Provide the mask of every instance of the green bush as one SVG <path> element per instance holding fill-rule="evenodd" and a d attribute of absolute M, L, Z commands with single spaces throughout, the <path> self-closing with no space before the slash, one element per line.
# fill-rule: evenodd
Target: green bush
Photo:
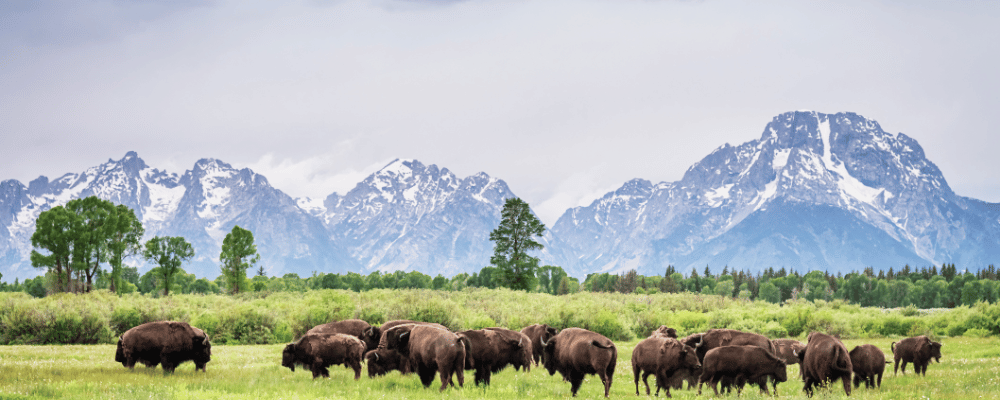
<path fill-rule="evenodd" d="M 630 330 L 625 327 L 621 322 L 616 315 L 606 310 L 600 310 L 591 320 L 585 320 L 582 328 L 601 334 L 613 341 L 627 341 L 635 338 Z"/>

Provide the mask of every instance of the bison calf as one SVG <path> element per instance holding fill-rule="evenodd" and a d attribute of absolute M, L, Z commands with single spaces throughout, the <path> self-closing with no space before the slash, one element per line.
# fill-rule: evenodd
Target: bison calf
<path fill-rule="evenodd" d="M 859 387 L 863 380 L 868 388 L 876 387 L 880 388 L 882 377 L 885 368 L 886 362 L 884 354 L 880 349 L 870 344 L 858 345 L 853 349 L 849 353 L 853 368 L 854 377 L 853 382 L 855 388 Z"/>
<path fill-rule="evenodd" d="M 159 321 L 142 324 L 126 331 L 119 339 L 117 346 L 115 360 L 131 370 L 137 362 L 152 368 L 161 363 L 165 373 L 172 373 L 180 363 L 190 360 L 194 362 L 197 370 L 205 371 L 205 366 L 211 359 L 211 346 L 207 334 L 200 329 L 190 326 L 187 322 Z"/>
<path fill-rule="evenodd" d="M 355 373 L 355 379 L 360 378 L 361 368 L 361 362 L 365 348 L 365 343 L 353 335 L 343 334 L 306 334 L 296 342 L 288 344 L 283 351 L 281 365 L 295 371 L 295 365 L 302 365 L 311 371 L 314 379 L 320 376 L 329 377 L 328 365 L 342 364 L 351 367 Z"/>
<path fill-rule="evenodd" d="M 806 349 L 802 355 L 802 375 L 804 382 L 804 390 L 808 396 L 812 396 L 814 386 L 824 386 L 841 378 L 846 396 L 851 394 L 851 380 L 853 369 L 850 355 L 840 340 L 832 336 L 816 332 L 812 332 L 808 337 Z"/>
<path fill-rule="evenodd" d="M 897 343 L 893 341 L 891 348 L 894 355 L 894 376 L 898 371 L 901 363 L 902 371 L 905 376 L 905 370 L 907 362 L 913 362 L 915 371 L 918 374 L 926 375 L 926 370 L 931 358 L 934 358 L 940 364 L 942 343 L 932 341 L 926 336 L 922 335 L 917 337 L 907 338 Z"/>
<path fill-rule="evenodd" d="M 563 377 L 571 383 L 571 392 L 575 397 L 586 374 L 597 374 L 604 385 L 606 398 L 609 394 L 617 359 L 617 349 L 612 341 L 600 334 L 579 328 L 566 328 L 553 337 L 541 342 L 544 354 L 543 359 L 544 366 L 552 376 L 557 370 Z"/>
<path fill-rule="evenodd" d="M 650 389 L 648 383 L 648 376 L 653 373 L 657 380 L 657 395 L 661 388 L 665 389 L 667 397 L 671 397 L 669 380 L 676 374 L 701 367 L 694 350 L 673 338 L 658 335 L 654 335 L 640 342 L 633 351 L 631 360 L 636 388 L 636 395 L 640 394 L 638 385 L 640 374 L 646 387 L 646 394 L 650 395 Z"/>
<path fill-rule="evenodd" d="M 377 330 L 365 321 L 357 319 L 347 319 L 349 320 L 335 321 L 315 326 L 306 332 L 306 334 L 347 334 L 357 337 L 365 343 L 366 347 L 366 351 L 375 349 L 380 338 Z"/>
<path fill-rule="evenodd" d="M 711 385 L 715 394 L 719 395 L 718 386 L 719 381 L 728 381 L 737 384 L 739 391 L 746 382 L 756 383 L 764 393 L 768 393 L 766 382 L 767 377 L 774 379 L 775 385 L 779 382 L 785 382 L 787 378 L 786 364 L 772 353 L 757 346 L 749 345 L 739 345 L 737 346 L 721 346 L 708 351 L 702 364 L 702 372 L 699 385 L 699 394 L 703 384 L 707 381 Z"/>

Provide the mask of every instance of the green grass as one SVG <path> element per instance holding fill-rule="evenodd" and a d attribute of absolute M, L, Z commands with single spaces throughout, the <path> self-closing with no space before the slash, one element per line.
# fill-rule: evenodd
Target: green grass
<path fill-rule="evenodd" d="M 539 368 L 519 372 L 509 368 L 493 376 L 491 388 L 474 387 L 471 371 L 466 372 L 466 387 L 447 390 L 443 395 L 437 391 L 438 380 L 428 389 L 424 389 L 415 375 L 402 376 L 397 373 L 371 380 L 365 373 L 359 381 L 353 381 L 353 371 L 336 365 L 330 368 L 331 378 L 313 380 L 309 372 L 299 369 L 294 373 L 280 366 L 281 345 L 213 346 L 213 361 L 208 364 L 207 373 L 195 372 L 193 363 L 183 363 L 173 375 L 165 376 L 160 368 L 150 369 L 139 365 L 133 372 L 113 361 L 114 345 L 66 345 L 62 346 L 0 346 L 0 398 L 121 398 L 190 399 L 219 398 L 250 399 L 367 398 L 404 399 L 440 398 L 477 399 L 570 398 L 569 384 Z M 1000 340 L 993 338 L 945 338 L 942 362 L 930 365 L 926 377 L 913 376 L 911 365 L 906 376 L 892 376 L 892 365 L 888 365 L 881 390 L 853 389 L 851 399 L 960 399 L 1000 397 Z M 630 362 L 631 352 L 637 341 L 618 342 L 619 356 L 612 392 L 612 398 L 636 398 Z M 797 365 L 788 369 L 789 381 L 779 385 L 780 398 L 804 398 Z M 594 376 L 589 376 L 580 390 L 579 398 L 600 398 L 603 394 L 602 383 Z M 897 339 L 845 340 L 848 349 L 863 343 L 873 343 L 889 354 L 889 343 Z M 835 389 L 820 389 L 814 399 L 846 398 L 838 381 Z M 674 398 L 698 398 L 693 390 L 672 391 Z M 747 399 L 769 398 L 748 387 L 742 398 Z M 711 397 L 708 387 L 703 398 Z"/>

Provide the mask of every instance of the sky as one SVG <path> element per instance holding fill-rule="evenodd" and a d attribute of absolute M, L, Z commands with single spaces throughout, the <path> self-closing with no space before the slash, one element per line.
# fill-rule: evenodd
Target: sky
<path fill-rule="evenodd" d="M 850 111 L 877 120 L 886 131 L 914 137 L 959 195 L 1000 203 L 1000 182 L 994 174 L 1000 122 L 1000 1 L 857 1 L 479 0 L 131 1 L 3 1 L 0 7 L 0 177 L 26 183 L 42 174 L 51 178 L 86 169 L 134 150 L 152 167 L 181 174 L 202 158 L 214 158 L 264 174 L 272 185 L 294 197 L 322 198 L 334 192 L 342 194 L 395 158 L 409 158 L 448 169 L 463 178 L 481 171 L 503 180 L 551 227 L 568 207 L 584 206 L 635 177 L 657 182 L 680 180 L 687 168 L 726 142 L 735 145 L 758 138 L 771 117 L 801 108 L 827 113 Z"/>

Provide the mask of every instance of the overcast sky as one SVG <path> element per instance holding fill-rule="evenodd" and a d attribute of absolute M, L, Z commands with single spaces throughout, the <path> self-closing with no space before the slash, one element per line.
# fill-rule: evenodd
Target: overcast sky
<path fill-rule="evenodd" d="M 918 140 L 958 194 L 1000 203 L 996 150 L 1000 148 L 1000 1 L 679 1 L 625 0 L 433 1 L 429 0 L 309 1 L 147 1 L 6 1 L 0 7 L 0 179 L 29 180 L 81 171 L 134 149 L 150 166 L 181 174 L 201 158 L 215 158 L 265 174 L 273 185 L 292 196 L 324 197 L 334 191 L 343 193 L 394 158 L 411 158 L 448 168 L 462 178 L 480 171 L 505 180 L 551 226 L 568 207 L 585 205 L 628 180 L 675 181 L 693 164 L 723 143 L 738 144 L 757 138 L 774 115 L 805 108 L 827 113 L 851 111 L 876 120 L 890 133 L 903 132 Z"/>

